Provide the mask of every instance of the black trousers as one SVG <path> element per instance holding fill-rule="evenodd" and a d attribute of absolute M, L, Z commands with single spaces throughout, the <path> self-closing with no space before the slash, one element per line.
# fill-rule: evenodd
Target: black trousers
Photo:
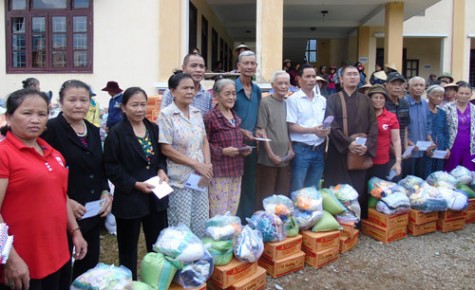
<path fill-rule="evenodd" d="M 137 275 L 138 243 L 141 225 L 142 225 L 146 244 L 147 252 L 151 252 L 153 244 L 155 243 L 161 230 L 168 227 L 167 212 L 168 211 L 164 210 L 159 212 L 153 211 L 148 215 L 141 218 L 131 219 L 121 219 L 116 217 L 118 249 L 119 253 L 119 263 L 132 271 L 133 276 L 133 280 L 137 280 Z"/>
<path fill-rule="evenodd" d="M 58 290 L 60 289 L 59 285 L 60 281 L 61 269 L 41 279 L 31 279 L 30 282 L 30 290 Z M 4 284 L 0 284 L 0 290 L 9 290 L 12 289 Z"/>

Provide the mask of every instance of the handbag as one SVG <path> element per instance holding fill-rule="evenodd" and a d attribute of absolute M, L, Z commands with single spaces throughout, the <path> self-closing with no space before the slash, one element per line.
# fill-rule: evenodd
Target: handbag
<path fill-rule="evenodd" d="M 366 154 L 362 155 L 356 154 L 348 150 L 347 157 L 347 164 L 348 170 L 365 170 L 372 167 L 373 163 L 372 158 Z M 342 106 L 343 118 L 343 131 L 346 136 L 348 136 L 348 120 L 346 102 L 344 98 L 343 94 L 340 90 L 339 94 Z M 349 136 L 353 141 L 358 137 L 367 137 L 367 134 L 363 133 L 357 133 Z"/>

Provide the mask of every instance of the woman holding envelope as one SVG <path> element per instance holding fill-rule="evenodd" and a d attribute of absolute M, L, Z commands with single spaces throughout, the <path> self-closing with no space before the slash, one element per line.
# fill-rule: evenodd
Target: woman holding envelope
<path fill-rule="evenodd" d="M 202 116 L 200 110 L 191 106 L 195 94 L 193 81 L 190 75 L 182 73 L 178 73 L 170 77 L 168 86 L 175 101 L 161 111 L 158 122 L 160 127 L 159 140 L 163 154 L 167 156 L 168 173 L 170 178 L 170 183 L 174 191 L 170 196 L 170 205 L 168 211 L 168 220 L 171 227 L 182 223 L 190 228 L 198 237 L 203 238 L 205 231 L 205 224 L 209 217 L 208 185 L 213 176 L 213 168 L 211 164 L 210 148 L 207 138 Z M 190 185 L 192 179 L 199 179 L 198 186 Z"/>
<path fill-rule="evenodd" d="M 82 233 L 88 244 L 88 253 L 85 258 L 74 262 L 72 273 L 72 280 L 93 267 L 99 262 L 100 242 L 100 230 L 106 216 L 110 211 L 112 199 L 110 195 L 103 162 L 103 156 L 99 129 L 84 119 L 89 107 L 91 95 L 89 86 L 80 80 L 70 80 L 63 83 L 59 91 L 59 101 L 62 110 L 57 117 L 49 120 L 45 132 L 42 136 L 49 144 L 63 155 L 66 161 L 66 165 L 69 169 L 68 180 L 68 192 L 69 202 Z M 86 212 L 85 204 L 89 202 L 97 202 L 103 198 L 105 203 L 97 215 L 86 219 L 81 219 Z M 63 285 L 67 290 L 71 282 L 71 262 L 63 268 L 61 279 Z M 69 244 L 71 253 L 73 246 L 71 240 Z"/>
<path fill-rule="evenodd" d="M 166 173 L 166 157 L 162 154 L 158 141 L 159 130 L 157 125 L 146 119 L 147 97 L 145 91 L 137 87 L 131 87 L 124 91 L 121 107 L 124 114 L 123 120 L 112 128 L 105 141 L 104 153 L 106 173 L 115 187 L 112 211 L 116 218 L 117 228 L 117 236 L 120 264 L 125 266 L 132 271 L 133 279 L 137 280 L 137 248 L 141 224 L 144 232 L 147 251 L 151 253 L 153 243 L 155 243 L 161 230 L 168 226 L 167 219 L 168 195 L 160 199 L 151 190 L 155 187 L 145 181 L 158 175 L 161 182 L 168 182 L 168 177 Z"/>
<path fill-rule="evenodd" d="M 217 105 L 204 116 L 206 131 L 210 145 L 211 154 L 211 158 L 213 165 L 213 176 L 209 188 L 209 216 L 222 215 L 229 211 L 232 215 L 236 215 L 237 209 L 239 204 L 241 187 L 241 180 L 244 168 L 244 156 L 248 155 L 252 152 L 252 148 L 243 144 L 243 134 L 239 127 L 241 120 L 232 109 L 236 101 L 236 95 L 235 82 L 229 79 L 220 79 L 215 82 L 213 89 L 214 95 L 218 102 Z"/>

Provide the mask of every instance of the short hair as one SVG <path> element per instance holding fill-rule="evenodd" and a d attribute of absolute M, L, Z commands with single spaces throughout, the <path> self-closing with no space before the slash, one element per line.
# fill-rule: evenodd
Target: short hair
<path fill-rule="evenodd" d="M 191 75 L 181 72 L 179 72 L 174 74 L 169 78 L 168 83 L 168 87 L 171 91 L 171 89 L 176 89 L 179 85 L 179 83 L 184 79 L 188 79 L 186 78 L 192 79 Z"/>
<path fill-rule="evenodd" d="M 29 78 L 28 78 L 22 81 L 22 84 L 24 89 L 29 88 L 33 88 L 33 86 L 34 86 L 38 84 L 39 84 L 39 80 L 35 78 L 31 77 Z"/>
<path fill-rule="evenodd" d="M 91 97 L 91 90 L 90 86 L 83 82 L 79 80 L 69 80 L 65 82 L 64 82 L 61 87 L 59 91 L 59 99 L 60 103 L 62 103 L 64 95 L 65 90 L 72 87 L 77 88 L 82 88 L 86 89 L 89 100 Z"/>
<path fill-rule="evenodd" d="M 272 83 L 275 82 L 276 78 L 282 75 L 286 75 L 289 79 L 290 81 L 290 76 L 286 71 L 282 70 L 277 70 L 279 71 L 274 72 L 272 76 Z"/>
<path fill-rule="evenodd" d="M 427 88 L 427 95 L 430 96 L 435 93 L 440 93 L 444 94 L 445 91 L 444 88 L 439 85 L 432 85 Z"/>
<path fill-rule="evenodd" d="M 298 71 L 297 70 L 297 75 L 301 77 L 302 76 L 305 69 L 310 68 L 316 71 L 315 67 L 312 65 L 307 63 L 302 65 L 301 65 Z"/>
<path fill-rule="evenodd" d="M 346 65 L 342 68 L 341 73 L 341 77 L 345 72 L 346 70 L 351 69 L 356 69 L 358 72 L 358 68 L 356 66 L 352 65 Z"/>
<path fill-rule="evenodd" d="M 253 56 L 256 57 L 256 55 L 253 51 L 249 50 L 247 50 L 242 52 L 241 52 L 238 57 L 238 62 L 239 64 L 242 60 L 242 58 L 247 57 Z"/>
<path fill-rule="evenodd" d="M 125 106 L 126 106 L 131 97 L 136 94 L 140 93 L 144 94 L 146 101 L 148 98 L 148 97 L 146 93 L 142 88 L 138 87 L 131 87 L 129 88 L 128 88 L 124 91 L 122 99 L 122 105 Z"/>
<path fill-rule="evenodd" d="M 183 60 L 183 66 L 186 66 L 188 64 L 190 57 L 194 56 L 202 58 L 204 62 L 204 60 L 203 56 L 199 55 L 201 54 L 194 53 L 190 53 L 186 55 Z"/>
<path fill-rule="evenodd" d="M 228 85 L 232 85 L 235 86 L 235 81 L 234 81 L 230 79 L 223 78 L 216 80 L 213 86 L 213 90 L 215 94 L 219 94 L 223 88 L 224 87 Z"/>
<path fill-rule="evenodd" d="M 411 86 L 412 86 L 412 84 L 416 81 L 422 81 L 425 85 L 425 79 L 419 76 L 415 76 L 415 77 L 410 78 L 408 82 L 408 85 Z"/>

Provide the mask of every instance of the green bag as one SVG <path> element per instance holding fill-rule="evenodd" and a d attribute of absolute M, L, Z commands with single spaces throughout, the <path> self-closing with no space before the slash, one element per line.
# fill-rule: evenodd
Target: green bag
<path fill-rule="evenodd" d="M 141 263 L 140 274 L 141 280 L 150 286 L 154 289 L 168 289 L 178 269 L 171 263 L 167 260 L 163 254 L 154 252 L 148 252 L 144 257 Z"/>
<path fill-rule="evenodd" d="M 153 288 L 147 284 L 139 281 L 133 281 L 133 289 L 136 290 L 153 290 Z"/>
<path fill-rule="evenodd" d="M 371 208 L 376 208 L 376 205 L 379 200 L 378 199 L 371 195 L 370 196 L 368 202 L 368 207 Z"/>
<path fill-rule="evenodd" d="M 231 260 L 233 256 L 233 240 L 216 241 L 210 238 L 204 238 L 202 241 L 204 246 L 207 248 L 212 257 L 214 265 L 219 266 L 223 265 L 227 265 Z"/>
<path fill-rule="evenodd" d="M 320 190 L 323 199 L 322 206 L 323 204 L 323 209 L 327 211 L 333 215 L 336 215 L 341 213 L 345 211 L 345 207 L 341 203 L 335 196 L 333 192 L 330 189 L 324 188 Z"/>
<path fill-rule="evenodd" d="M 342 228 L 336 219 L 328 212 L 324 210 L 323 215 L 319 221 L 313 226 L 312 231 L 315 232 L 321 232 L 337 230 L 341 230 Z"/>
<path fill-rule="evenodd" d="M 461 184 L 457 184 L 456 187 L 457 189 L 461 190 L 467 194 L 469 198 L 475 198 L 475 191 L 467 185 Z"/>
<path fill-rule="evenodd" d="M 284 225 L 285 226 L 286 236 L 289 237 L 293 237 L 298 235 L 299 231 L 299 226 L 297 223 L 296 219 L 292 216 L 290 216 L 287 220 Z"/>

